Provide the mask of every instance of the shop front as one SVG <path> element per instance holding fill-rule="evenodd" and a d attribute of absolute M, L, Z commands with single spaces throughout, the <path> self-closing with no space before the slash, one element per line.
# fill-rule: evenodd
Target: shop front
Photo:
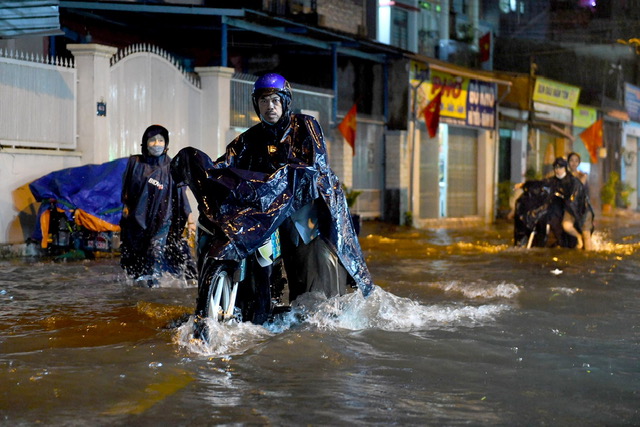
<path fill-rule="evenodd" d="M 415 225 L 422 226 L 434 220 L 451 219 L 476 219 L 487 222 L 493 220 L 496 163 L 497 153 L 496 145 L 497 89 L 498 82 L 482 75 L 437 64 L 430 64 L 429 78 L 420 80 L 412 76 L 411 85 L 413 100 L 413 119 L 410 127 L 411 155 L 411 209 Z M 433 108 L 439 99 L 439 115 Z M 439 117 L 434 122 L 434 113 Z"/>

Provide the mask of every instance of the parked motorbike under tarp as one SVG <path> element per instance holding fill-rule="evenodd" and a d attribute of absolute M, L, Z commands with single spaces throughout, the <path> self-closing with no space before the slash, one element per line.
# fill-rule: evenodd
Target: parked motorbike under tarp
<path fill-rule="evenodd" d="M 127 162 L 127 158 L 121 158 L 101 164 L 94 164 L 64 169 L 52 172 L 32 182 L 29 187 L 36 201 L 41 203 L 37 216 L 36 227 L 30 239 L 41 242 L 41 248 L 60 253 L 72 248 L 92 251 L 111 251 L 111 234 L 120 230 L 119 224 L 122 213 L 121 195 L 122 191 L 122 178 Z"/>
<path fill-rule="evenodd" d="M 563 208 L 564 200 L 558 195 L 553 193 L 553 189 L 543 181 L 527 181 L 522 187 L 523 193 L 516 199 L 514 221 L 514 245 L 528 248 L 537 247 L 553 247 L 557 246 L 573 248 L 577 245 L 577 239 L 562 231 Z"/>

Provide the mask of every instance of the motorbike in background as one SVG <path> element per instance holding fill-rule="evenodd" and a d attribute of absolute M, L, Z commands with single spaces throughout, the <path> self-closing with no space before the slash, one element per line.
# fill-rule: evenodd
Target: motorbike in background
<path fill-rule="evenodd" d="M 570 248 L 576 247 L 577 239 L 562 230 L 563 208 L 564 200 L 562 194 L 554 193 L 550 186 L 541 181 L 528 181 L 522 186 L 523 192 L 520 197 L 516 200 L 514 220 L 514 246 L 529 248 L 536 247 L 548 248 L 558 246 Z"/>

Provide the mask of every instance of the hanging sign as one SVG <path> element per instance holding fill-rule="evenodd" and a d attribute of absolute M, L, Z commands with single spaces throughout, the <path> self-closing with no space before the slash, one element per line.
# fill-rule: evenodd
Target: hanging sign
<path fill-rule="evenodd" d="M 581 88 L 569 85 L 538 77 L 537 76 L 535 83 L 533 96 L 533 100 L 562 107 L 575 108 L 578 102 Z"/>
<path fill-rule="evenodd" d="M 630 120 L 636 122 L 640 122 L 640 88 L 625 82 L 625 108 L 629 116 Z"/>
<path fill-rule="evenodd" d="M 579 128 L 587 128 L 593 124 L 597 119 L 597 112 L 596 108 L 580 105 L 573 110 L 573 126 Z"/>
<path fill-rule="evenodd" d="M 496 114 L 497 84 L 459 76 L 431 69 L 430 81 L 417 88 L 417 109 L 418 115 L 441 89 L 443 94 L 440 115 L 440 122 L 456 125 L 488 129 L 494 129 L 496 122 Z M 412 81 L 415 88 L 419 82 Z"/>

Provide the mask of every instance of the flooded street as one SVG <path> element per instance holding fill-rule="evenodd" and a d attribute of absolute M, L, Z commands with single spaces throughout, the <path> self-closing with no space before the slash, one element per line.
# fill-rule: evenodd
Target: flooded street
<path fill-rule="evenodd" d="M 0 262 L 0 422 L 4 425 L 186 425 L 245 424 L 270 425 L 544 425 L 567 426 L 640 425 L 640 219 L 599 221 L 595 252 L 513 248 L 511 224 L 461 229 L 414 230 L 377 223 L 365 223 L 360 239 L 377 288 L 367 300 L 355 292 L 329 301 L 306 297 L 286 318 L 266 328 L 248 324 L 212 325 L 213 342 L 208 347 L 189 339 L 189 327 L 178 320 L 193 312 L 197 290 L 173 280 L 151 290 L 134 286 L 123 278 L 117 259 L 66 262 L 6 261 Z"/>

